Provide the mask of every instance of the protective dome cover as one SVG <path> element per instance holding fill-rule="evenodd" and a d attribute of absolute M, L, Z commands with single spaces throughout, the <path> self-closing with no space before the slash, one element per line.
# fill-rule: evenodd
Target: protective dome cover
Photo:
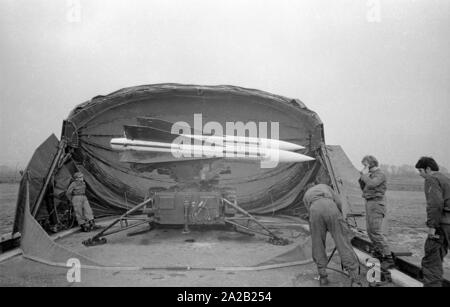
<path fill-rule="evenodd" d="M 121 163 L 119 153 L 111 149 L 109 142 L 113 137 L 123 137 L 123 125 L 138 125 L 137 118 L 145 116 L 157 118 L 173 122 L 184 121 L 194 127 L 194 114 L 202 114 L 203 125 L 211 121 L 220 122 L 224 128 L 227 122 L 267 122 L 270 137 L 270 122 L 279 122 L 279 139 L 301 145 L 306 148 L 300 152 L 315 157 L 319 157 L 321 148 L 324 144 L 323 125 L 317 114 L 308 109 L 301 101 L 257 90 L 231 86 L 207 86 L 172 84 L 156 84 L 139 86 L 122 89 L 105 96 L 97 96 L 90 100 L 77 106 L 69 115 L 63 125 L 62 138 L 67 140 L 66 155 L 70 154 L 70 158 L 62 161 L 54 176 L 55 197 L 59 197 L 69 183 L 68 175 L 72 175 L 77 170 L 83 173 L 88 189 L 88 196 L 96 216 L 112 215 L 122 212 L 139 203 L 152 191 L 182 188 L 186 183 L 186 178 L 198 176 L 199 164 L 191 161 L 151 165 L 140 163 Z M 271 213 L 288 208 L 298 207 L 305 185 L 323 169 L 321 159 L 315 161 L 302 163 L 280 163 L 276 168 L 261 168 L 259 163 L 220 160 L 211 162 L 216 170 L 226 169 L 226 172 L 217 171 L 215 175 L 218 188 L 235 188 L 238 204 L 251 213 Z M 18 207 L 23 206 L 19 198 Z M 72 167 L 68 167 L 68 162 L 72 163 Z"/>

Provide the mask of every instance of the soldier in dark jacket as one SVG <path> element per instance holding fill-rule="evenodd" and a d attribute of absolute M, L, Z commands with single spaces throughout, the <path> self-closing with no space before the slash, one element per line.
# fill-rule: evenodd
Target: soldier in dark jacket
<path fill-rule="evenodd" d="M 382 230 L 383 221 L 386 215 L 386 202 L 385 193 L 387 189 L 387 182 L 385 174 L 379 169 L 377 159 L 371 155 L 363 157 L 362 162 L 365 168 L 361 171 L 361 175 L 359 182 L 361 188 L 363 192 L 363 197 L 366 201 L 366 229 L 375 251 L 374 256 L 378 258 L 381 262 L 382 268 L 386 269 L 394 267 L 394 263 L 391 251 Z"/>
<path fill-rule="evenodd" d="M 424 245 L 425 254 L 422 260 L 422 270 L 425 287 L 441 287 L 443 275 L 443 260 L 447 254 L 449 248 L 450 240 L 450 179 L 439 172 L 439 168 L 435 160 L 429 157 L 422 157 L 415 166 L 418 170 L 421 176 L 425 179 L 424 186 L 427 205 L 426 211 L 427 215 L 426 225 L 428 228 L 428 236 Z"/>

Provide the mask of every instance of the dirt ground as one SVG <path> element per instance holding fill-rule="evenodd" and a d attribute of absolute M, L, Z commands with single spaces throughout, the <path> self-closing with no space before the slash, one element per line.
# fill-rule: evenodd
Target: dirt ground
<path fill-rule="evenodd" d="M 131 272 L 104 272 L 86 271 L 86 280 L 79 285 L 93 285 L 100 277 L 103 285 L 114 285 L 127 284 L 141 286 L 152 284 L 161 285 L 177 284 L 181 285 L 200 284 L 209 285 L 217 281 L 217 285 L 231 285 L 235 283 L 242 285 L 269 286 L 292 285 L 313 286 L 318 284 L 314 281 L 315 271 L 313 265 L 249 273 L 237 272 L 206 272 L 195 271 L 185 272 L 161 271 Z M 391 245 L 400 250 L 407 250 L 413 253 L 412 261 L 419 263 L 423 253 L 423 246 L 426 236 L 425 217 L 426 219 L 424 193 L 420 191 L 388 191 L 388 216 L 386 228 L 387 239 Z M 73 285 L 62 282 L 60 278 L 65 278 L 66 269 L 52 268 L 17 257 L 0 265 L 0 284 L 7 285 L 31 284 L 36 285 Z M 0 207 L 0 224 L 10 228 L 14 207 L 10 204 L 14 204 L 13 198 L 16 197 L 17 185 L 2 185 L 2 195 Z M 211 259 L 218 258 L 209 251 L 211 246 L 199 244 L 191 244 L 191 248 L 196 248 Z M 356 204 L 352 209 L 356 211 L 364 211 L 362 204 L 355 199 Z M 447 256 L 444 265 L 446 271 L 450 273 L 450 256 Z M 345 283 L 345 278 L 343 279 L 336 273 L 337 283 Z M 357 219 L 358 225 L 364 228 L 364 219 Z M 264 257 L 260 257 L 253 254 L 254 260 L 265 261 Z M 226 264 L 233 265 L 232 258 L 227 256 Z M 241 238 L 241 246 L 250 246 Z M 129 251 L 140 248 L 129 246 Z M 261 255 L 268 252 L 267 257 L 271 252 L 267 250 L 263 253 L 257 253 Z M 216 244 L 227 242 L 218 239 Z M 161 241 L 162 238 L 152 238 Z M 139 243 L 145 243 L 146 238 Z M 105 253 L 103 257 L 109 257 Z M 249 253 L 247 257 L 253 257 Z"/>
<path fill-rule="evenodd" d="M 29 260 L 18 256 L 0 264 L 0 286 L 59 286 L 63 287 L 78 286 L 169 286 L 194 287 L 213 286 L 230 287 L 318 287 L 316 266 L 310 259 L 310 249 L 306 249 L 306 253 L 302 257 L 308 260 L 301 265 L 262 270 L 241 270 L 261 263 L 265 263 L 279 255 L 291 250 L 298 245 L 309 241 L 303 230 L 289 228 L 276 232 L 286 238 L 292 235 L 290 244 L 283 246 L 269 244 L 266 238 L 261 236 L 250 236 L 232 231 L 216 230 L 205 231 L 193 230 L 188 234 L 180 234 L 181 229 L 158 229 L 130 237 L 123 233 L 110 236 L 107 244 L 91 247 L 86 247 L 80 243 L 91 235 L 78 232 L 57 242 L 89 258 L 103 263 L 127 266 L 134 265 L 144 267 L 138 270 L 127 270 L 116 268 L 108 268 L 94 269 L 82 268 L 80 283 L 72 283 L 67 280 L 68 268 L 51 266 Z M 350 285 L 349 279 L 341 273 L 329 269 L 330 287 L 341 287 Z M 340 271 L 340 261 L 337 255 L 332 260 L 329 267 Z M 180 268 L 187 265 L 193 269 Z M 299 257 L 295 256 L 292 260 L 296 261 Z M 240 267 L 234 269 L 229 267 Z"/>
<path fill-rule="evenodd" d="M 68 269 L 62 268 L 56 268 L 17 257 L 0 264 L 0 285 L 4 287 L 17 286 L 32 286 L 43 287 L 54 286 L 58 287 L 111 286 L 161 287 L 166 286 L 193 287 L 238 287 L 317 287 L 316 272 L 314 265 L 308 265 L 261 271 L 240 272 L 206 271 L 147 270 L 143 271 L 81 270 L 81 283 L 68 283 L 67 278 Z M 349 286 L 347 277 L 330 270 L 329 277 L 331 282 L 330 287 L 338 287 Z M 337 264 L 333 262 L 333 267 L 338 268 Z"/>

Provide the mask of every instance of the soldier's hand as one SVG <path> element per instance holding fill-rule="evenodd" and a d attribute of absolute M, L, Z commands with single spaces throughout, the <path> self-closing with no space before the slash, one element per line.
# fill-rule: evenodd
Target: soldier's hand
<path fill-rule="evenodd" d="M 363 175 L 365 175 L 369 173 L 369 169 L 366 165 L 361 171 L 360 173 Z"/>
<path fill-rule="evenodd" d="M 428 238 L 431 239 L 438 239 L 441 237 L 438 235 L 436 235 L 436 229 L 434 228 L 428 228 Z"/>
<path fill-rule="evenodd" d="M 427 231 L 428 235 L 435 235 L 436 229 L 434 228 L 428 228 L 428 233 Z"/>

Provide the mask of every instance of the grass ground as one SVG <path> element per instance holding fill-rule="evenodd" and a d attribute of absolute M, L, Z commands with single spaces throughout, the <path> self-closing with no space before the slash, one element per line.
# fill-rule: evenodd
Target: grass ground
<path fill-rule="evenodd" d="M 388 202 L 388 218 L 386 232 L 389 243 L 395 246 L 399 246 L 403 250 L 410 250 L 413 254 L 414 258 L 419 259 L 423 256 L 423 246 L 426 236 L 425 217 L 426 219 L 425 208 L 425 200 L 423 191 L 412 191 L 411 184 L 409 187 L 399 191 L 390 190 L 387 194 Z M 15 202 L 17 195 L 18 184 L 0 184 L 0 234 L 10 232 L 12 226 L 15 209 Z M 450 258 L 448 255 L 445 264 L 446 269 L 450 271 Z M 363 211 L 362 206 L 355 205 L 353 209 L 357 211 Z M 418 187 L 419 181 L 415 178 L 411 183 Z M 402 183 L 406 185 L 409 183 Z"/>
<path fill-rule="evenodd" d="M 18 189 L 19 185 L 16 183 L 2 183 L 0 186 L 0 235 L 11 232 L 12 230 L 16 202 Z"/>

